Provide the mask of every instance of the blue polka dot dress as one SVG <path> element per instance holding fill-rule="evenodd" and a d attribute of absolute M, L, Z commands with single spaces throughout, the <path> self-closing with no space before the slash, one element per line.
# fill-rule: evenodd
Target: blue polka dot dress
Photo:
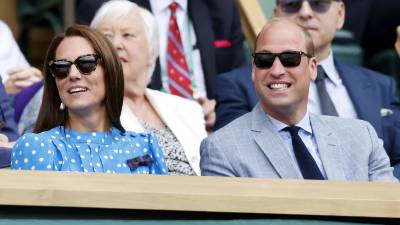
<path fill-rule="evenodd" d="M 150 134 L 130 132 L 121 133 L 118 129 L 113 128 L 108 132 L 81 132 L 68 129 L 61 126 L 38 134 L 32 133 L 27 133 L 18 139 L 12 151 L 11 165 L 12 169 L 35 170 L 68 171 L 111 173 L 159 174 L 166 174 L 167 170 L 162 151 L 158 145 L 156 139 Z M 147 158 L 146 162 L 141 162 L 142 158 Z M 132 161 L 135 161 L 134 166 L 132 166 Z"/>

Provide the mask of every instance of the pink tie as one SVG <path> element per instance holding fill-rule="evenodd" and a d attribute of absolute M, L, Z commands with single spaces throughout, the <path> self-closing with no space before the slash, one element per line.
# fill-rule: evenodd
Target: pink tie
<path fill-rule="evenodd" d="M 171 16 L 169 22 L 168 38 L 167 47 L 167 63 L 168 83 L 170 91 L 172 94 L 184 97 L 185 98 L 193 98 L 193 91 L 191 85 L 192 83 L 188 65 L 186 60 L 182 42 L 180 33 L 179 28 L 177 24 L 176 14 L 176 10 L 178 6 L 176 2 L 173 2 L 169 7 L 171 11 Z"/>

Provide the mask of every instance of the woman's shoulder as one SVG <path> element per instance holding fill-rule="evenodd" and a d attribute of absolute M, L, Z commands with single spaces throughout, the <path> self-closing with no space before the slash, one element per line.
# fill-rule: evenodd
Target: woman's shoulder
<path fill-rule="evenodd" d="M 59 135 L 60 133 L 58 128 L 53 128 L 53 129 L 46 131 L 45 131 L 38 133 L 26 133 L 19 138 L 18 139 L 16 143 L 17 148 L 21 144 L 26 147 L 28 145 L 37 143 L 43 146 L 45 144 L 53 139 L 56 139 Z"/>
<path fill-rule="evenodd" d="M 39 140 L 45 140 L 51 138 L 52 135 L 53 137 L 55 133 L 54 132 L 50 132 L 51 130 L 47 131 L 45 131 L 38 133 L 29 132 L 22 135 L 18 140 L 18 141 L 22 141 Z"/>
<path fill-rule="evenodd" d="M 203 112 L 202 111 L 202 109 L 199 103 L 193 100 L 187 99 L 182 97 L 159 91 L 155 90 L 147 89 L 146 95 L 151 99 L 153 99 L 153 101 L 150 100 L 151 104 L 154 104 L 161 103 L 165 105 L 168 105 L 168 107 L 172 108 L 179 107 L 182 111 L 183 107 L 186 110 L 190 109 L 190 110 Z"/>

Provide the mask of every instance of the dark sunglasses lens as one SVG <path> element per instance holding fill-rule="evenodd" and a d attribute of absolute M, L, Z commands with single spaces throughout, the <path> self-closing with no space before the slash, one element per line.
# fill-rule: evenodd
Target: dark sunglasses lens
<path fill-rule="evenodd" d="M 324 12 L 328 11 L 329 7 L 330 7 L 331 1 L 329 0 L 309 0 L 310 7 L 311 7 L 313 11 L 320 13 L 324 13 Z"/>
<path fill-rule="evenodd" d="M 285 52 L 280 54 L 279 58 L 283 66 L 288 67 L 295 67 L 299 65 L 301 61 L 301 54 L 298 52 Z"/>
<path fill-rule="evenodd" d="M 50 67 L 51 73 L 58 79 L 62 79 L 68 76 L 70 69 L 70 68 L 72 64 L 70 62 L 66 61 L 54 61 Z"/>
<path fill-rule="evenodd" d="M 273 64 L 275 57 L 273 54 L 267 53 L 256 53 L 254 57 L 254 61 L 255 65 L 259 68 L 270 68 Z"/>
<path fill-rule="evenodd" d="M 78 58 L 75 62 L 75 64 L 79 71 L 83 74 L 88 74 L 92 72 L 96 69 L 97 63 L 97 58 L 93 55 L 88 55 L 86 56 L 82 56 Z"/>
<path fill-rule="evenodd" d="M 280 6 L 285 13 L 289 13 L 289 14 L 293 13 L 297 13 L 300 9 L 302 5 L 303 0 L 281 0 L 280 2 Z"/>

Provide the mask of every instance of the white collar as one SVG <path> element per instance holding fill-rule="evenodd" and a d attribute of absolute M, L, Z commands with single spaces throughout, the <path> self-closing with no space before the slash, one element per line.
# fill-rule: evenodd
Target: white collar
<path fill-rule="evenodd" d="M 176 2 L 177 3 L 179 7 L 178 8 L 184 12 L 188 11 L 187 10 L 187 6 L 188 0 L 150 0 L 151 7 L 154 14 L 158 14 L 163 11 L 165 10 L 169 10 L 169 5 L 174 2 Z"/>
<path fill-rule="evenodd" d="M 295 126 L 299 127 L 305 131 L 309 134 L 312 135 L 312 131 L 310 119 L 308 111 L 307 111 L 303 118 L 298 122 Z M 277 132 L 278 132 L 287 127 L 288 125 L 266 114 L 267 116 L 270 120 Z"/>
<path fill-rule="evenodd" d="M 339 85 L 340 83 L 340 78 L 337 71 L 336 70 L 333 57 L 332 50 L 330 50 L 330 52 L 327 58 L 324 59 L 319 62 L 319 65 L 321 65 L 325 72 L 328 78 L 332 81 L 334 85 Z"/>

